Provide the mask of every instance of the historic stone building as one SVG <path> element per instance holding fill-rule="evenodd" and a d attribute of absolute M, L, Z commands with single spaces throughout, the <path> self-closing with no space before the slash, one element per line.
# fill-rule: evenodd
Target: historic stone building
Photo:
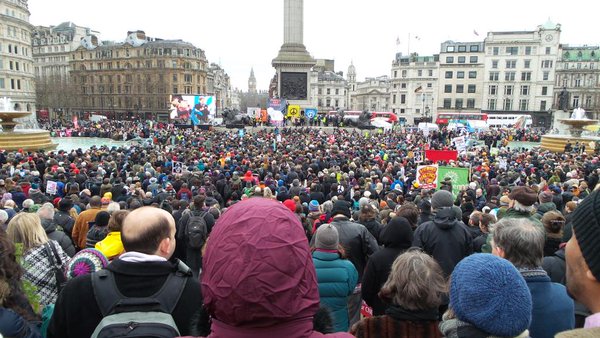
<path fill-rule="evenodd" d="M 231 91 L 230 78 L 223 68 L 214 63 L 211 63 L 208 69 L 207 76 L 207 93 L 197 93 L 215 96 L 216 103 L 217 115 L 225 108 L 231 107 Z"/>
<path fill-rule="evenodd" d="M 167 40 L 148 38 L 143 31 L 128 32 L 127 39 L 123 42 L 100 42 L 93 36 L 82 40 L 82 45 L 72 52 L 70 62 L 71 80 L 75 90 L 74 99 L 69 108 L 78 113 L 91 112 L 99 112 L 111 117 L 132 119 L 136 118 L 157 119 L 163 121 L 168 120 L 169 96 L 173 94 L 191 95 L 207 93 L 207 60 L 204 51 L 190 43 L 179 40 Z"/>
<path fill-rule="evenodd" d="M 41 112 L 49 113 L 53 117 L 60 117 L 64 114 L 70 114 L 67 110 L 71 96 L 63 93 L 71 93 L 74 89 L 69 82 L 70 65 L 71 53 L 81 45 L 81 39 L 98 33 L 89 28 L 78 26 L 71 22 L 64 22 L 56 26 L 37 26 L 33 28 L 32 38 L 37 105 Z"/>
<path fill-rule="evenodd" d="M 484 78 L 484 46 L 483 42 L 459 42 L 447 41 L 441 44 L 441 50 L 439 56 L 439 82 L 437 94 L 438 104 L 437 113 L 448 112 L 461 112 L 466 113 L 473 112 L 480 113 L 482 106 L 483 78 Z"/>
<path fill-rule="evenodd" d="M 390 100 L 390 80 L 388 76 L 380 76 L 373 78 L 366 78 L 365 81 L 356 83 L 355 90 L 350 93 L 350 97 L 351 102 L 349 110 L 372 111 L 380 111 L 382 112 L 391 111 L 392 108 Z"/>
<path fill-rule="evenodd" d="M 342 72 L 335 72 L 335 61 L 330 59 L 317 59 L 315 66 L 313 66 L 311 74 L 311 105 L 317 108 L 319 112 L 324 113 L 328 111 L 340 109 L 349 110 L 348 98 L 349 86 Z"/>
<path fill-rule="evenodd" d="M 596 119 L 600 118 L 600 46 L 591 46 L 571 47 L 567 45 L 561 46 L 559 59 L 556 66 L 556 77 L 554 98 L 554 102 L 559 102 L 558 94 L 564 89 L 567 93 L 566 107 L 570 113 L 574 108 L 580 107 L 586 110 L 588 118 Z"/>
<path fill-rule="evenodd" d="M 35 112 L 36 108 L 35 99 L 35 86 L 31 34 L 33 28 L 29 21 L 30 14 L 26 0 L 0 0 L 0 97 L 7 97 L 11 99 L 13 110 Z"/>
<path fill-rule="evenodd" d="M 409 56 L 404 56 L 398 52 L 395 59 L 392 64 L 390 96 L 391 100 L 391 112 L 398 114 L 400 124 L 416 124 L 434 119 L 436 105 L 439 98 L 438 94 L 439 68 L 439 55 L 425 56 L 420 56 L 414 53 Z"/>
<path fill-rule="evenodd" d="M 530 114 L 533 119 L 533 127 L 549 127 L 552 121 L 551 114 L 553 107 L 553 97 L 555 90 L 555 74 L 556 64 L 559 58 L 559 45 L 561 29 L 560 25 L 549 22 L 532 31 L 489 32 L 484 40 L 485 48 L 485 70 L 482 111 L 494 114 Z"/>

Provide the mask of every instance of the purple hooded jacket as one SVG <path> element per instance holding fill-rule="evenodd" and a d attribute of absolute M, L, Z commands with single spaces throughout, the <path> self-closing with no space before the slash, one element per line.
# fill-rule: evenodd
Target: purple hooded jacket
<path fill-rule="evenodd" d="M 241 338 L 270 337 L 302 338 L 331 337 L 353 337 L 347 333 L 323 334 L 313 331 L 313 317 L 319 307 L 319 296 L 315 270 L 303 228 L 297 217 L 280 203 L 272 200 L 256 197 L 235 204 L 219 218 L 210 236 L 203 259 L 203 269 L 201 281 L 205 305 L 212 318 L 211 334 L 207 337 Z"/>

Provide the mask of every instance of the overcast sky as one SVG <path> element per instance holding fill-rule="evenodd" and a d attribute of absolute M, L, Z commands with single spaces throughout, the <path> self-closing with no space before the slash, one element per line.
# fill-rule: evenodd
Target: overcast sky
<path fill-rule="evenodd" d="M 390 74 L 392 61 L 396 52 L 416 52 L 423 56 L 439 53 L 440 44 L 447 40 L 466 42 L 483 40 L 488 31 L 531 31 L 548 20 L 562 25 L 561 43 L 572 45 L 599 45 L 600 39 L 597 28 L 597 5 L 595 0 L 579 4 L 576 13 L 568 2 L 555 0 L 514 0 L 492 1 L 468 0 L 447 1 L 333 0 L 304 0 L 304 44 L 313 57 L 335 59 L 336 70 L 346 73 L 351 60 L 356 67 L 358 79 Z M 124 41 L 127 31 L 144 30 L 148 36 L 166 39 L 181 39 L 205 50 L 208 61 L 220 64 L 231 77 L 232 85 L 245 91 L 251 67 L 254 67 L 258 89 L 266 89 L 275 72 L 270 61 L 276 56 L 283 41 L 283 0 L 186 0 L 114 0 L 92 1 L 62 0 L 29 0 L 30 20 L 33 25 L 57 25 L 66 20 L 99 31 L 101 40 Z"/>

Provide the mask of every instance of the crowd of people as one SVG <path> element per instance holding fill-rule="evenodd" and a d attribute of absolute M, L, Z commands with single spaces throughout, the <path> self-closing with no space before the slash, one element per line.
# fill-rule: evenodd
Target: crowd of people
<path fill-rule="evenodd" d="M 114 337 L 125 332 L 159 332 L 164 336 L 253 337 L 399 337 L 544 337 L 600 334 L 600 279 L 599 156 L 579 149 L 563 153 L 511 147 L 509 139 L 535 140 L 537 132 L 496 130 L 472 135 L 480 144 L 439 165 L 470 168 L 469 183 L 456 191 L 450 177 L 436 190 L 423 189 L 417 182 L 417 165 L 431 162 L 415 155 L 424 149 L 455 150 L 452 140 L 461 132 L 443 129 L 426 133 L 411 129 L 388 131 L 299 127 L 257 128 L 247 131 L 182 129 L 170 124 L 104 120 L 74 124 L 55 121 L 44 126 L 57 134 L 75 137 L 108 137 L 120 140 L 147 139 L 120 147 L 97 146 L 69 151 L 0 151 L 0 249 L 3 253 L 0 263 L 0 333 L 5 336 L 46 337 Z M 586 327 L 584 333 L 570 330 Z"/>

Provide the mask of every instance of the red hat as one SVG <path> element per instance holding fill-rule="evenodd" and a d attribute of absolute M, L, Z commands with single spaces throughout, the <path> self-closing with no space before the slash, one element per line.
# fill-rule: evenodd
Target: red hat
<path fill-rule="evenodd" d="M 283 205 L 291 211 L 295 213 L 296 209 L 296 204 L 293 200 L 289 199 L 288 199 L 283 202 Z"/>

